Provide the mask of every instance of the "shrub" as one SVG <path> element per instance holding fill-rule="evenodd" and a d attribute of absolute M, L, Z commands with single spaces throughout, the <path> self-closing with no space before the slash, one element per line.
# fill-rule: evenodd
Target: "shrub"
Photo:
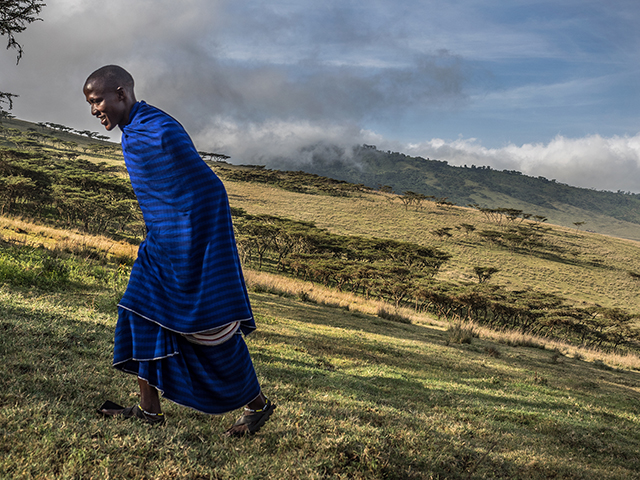
<path fill-rule="evenodd" d="M 485 351 L 488 355 L 492 357 L 497 358 L 501 356 L 501 352 L 496 348 L 492 346 L 487 346 L 489 347 L 485 347 Z"/>
<path fill-rule="evenodd" d="M 446 342 L 447 345 L 452 344 L 471 344 L 473 338 L 477 338 L 478 334 L 472 326 L 466 326 L 459 322 L 450 327 L 447 331 L 448 335 L 448 338 Z"/>
<path fill-rule="evenodd" d="M 408 324 L 412 323 L 410 319 L 396 312 L 392 312 L 384 307 L 379 307 L 377 311 L 377 316 L 384 319 L 400 323 Z"/>

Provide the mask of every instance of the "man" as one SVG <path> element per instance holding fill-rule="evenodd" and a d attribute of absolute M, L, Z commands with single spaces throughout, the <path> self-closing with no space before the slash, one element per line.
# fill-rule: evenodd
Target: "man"
<path fill-rule="evenodd" d="M 85 82 L 83 90 L 92 112 L 109 132 L 117 126 L 122 130 L 122 146 L 125 163 L 147 227 L 147 236 L 140 246 L 127 289 L 118 307 L 118 321 L 115 333 L 114 368 L 137 375 L 141 395 L 139 405 L 125 408 L 108 401 L 98 410 L 104 415 L 134 417 L 152 424 L 164 423 L 158 392 L 175 402 L 209 414 L 220 414 L 245 406 L 244 414 L 225 434 L 232 436 L 256 433 L 270 417 L 275 407 L 262 393 L 242 333 L 247 334 L 256 329 L 238 257 L 226 192 L 220 180 L 202 160 L 184 128 L 166 113 L 135 98 L 133 77 L 120 66 L 108 65 L 93 72 Z"/>

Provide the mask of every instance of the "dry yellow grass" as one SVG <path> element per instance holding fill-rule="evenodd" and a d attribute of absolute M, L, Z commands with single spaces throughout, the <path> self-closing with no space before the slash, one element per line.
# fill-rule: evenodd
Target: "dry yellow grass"
<path fill-rule="evenodd" d="M 280 293 L 306 299 L 313 303 L 347 309 L 351 311 L 375 315 L 382 309 L 393 310 L 399 315 L 415 324 L 421 324 L 445 330 L 451 326 L 453 322 L 435 318 L 431 315 L 404 308 L 396 309 L 387 303 L 376 300 L 366 299 L 349 293 L 327 288 L 302 280 L 246 269 L 245 274 L 245 279 L 249 288 L 263 290 Z M 465 328 L 472 329 L 479 337 L 510 345 L 530 345 L 557 352 L 562 355 L 592 362 L 602 362 L 608 365 L 623 369 L 640 370 L 640 356 L 631 354 L 625 355 L 614 354 L 576 346 L 558 341 L 511 331 L 497 331 L 460 319 L 459 323 Z"/>
<path fill-rule="evenodd" d="M 490 222 L 477 210 L 461 207 L 439 207 L 428 201 L 421 210 L 407 209 L 392 196 L 375 192 L 354 197 L 333 197 L 295 193 L 260 184 L 225 181 L 232 206 L 242 208 L 251 214 L 269 214 L 302 221 L 310 221 L 334 234 L 368 236 L 400 240 L 436 247 L 452 255 L 452 259 L 441 270 L 437 279 L 455 282 L 476 282 L 473 266 L 494 266 L 500 271 L 493 276 L 491 282 L 511 290 L 531 289 L 558 295 L 581 307 L 587 304 L 621 308 L 628 311 L 640 311 L 637 299 L 640 295 L 640 282 L 628 274 L 629 270 L 640 274 L 640 242 L 625 240 L 553 225 L 545 225 L 549 228 L 543 239 L 556 253 L 545 255 L 520 254 L 481 241 L 477 231 L 501 229 L 494 223 Z M 451 228 L 452 237 L 443 239 L 433 234 L 434 229 Z M 468 234 L 458 227 L 465 223 L 475 226 L 476 232 Z"/>
<path fill-rule="evenodd" d="M 39 225 L 21 219 L 4 216 L 0 216 L 0 239 L 13 243 L 28 246 L 41 246 L 53 251 L 66 251 L 72 253 L 77 253 L 94 249 L 116 258 L 134 260 L 137 255 L 137 246 L 127 242 L 117 241 L 105 236 L 91 235 L 77 231 Z"/>

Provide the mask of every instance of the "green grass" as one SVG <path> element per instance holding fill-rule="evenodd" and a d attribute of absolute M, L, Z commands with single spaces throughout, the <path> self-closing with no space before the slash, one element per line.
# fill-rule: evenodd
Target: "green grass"
<path fill-rule="evenodd" d="M 138 389 L 134 378 L 110 368 L 115 314 L 112 289 L 76 289 L 63 293 L 34 288 L 5 286 L 0 287 L 0 378 L 4 378 L 0 398 L 0 478 L 256 479 L 371 478 L 543 478 L 608 479 L 637 478 L 640 470 L 640 374 L 564 357 L 543 349 L 506 346 L 473 337 L 471 343 L 450 343 L 446 331 L 425 325 L 407 324 L 263 293 L 251 293 L 259 329 L 247 339 L 264 391 L 279 405 L 272 419 L 257 436 L 236 440 L 221 436 L 238 412 L 212 418 L 165 401 L 166 426 L 151 428 L 131 420 L 102 419 L 94 410 L 105 399 L 134 404 Z"/>
<path fill-rule="evenodd" d="M 599 305 L 612 308 L 617 307 L 633 313 L 639 313 L 637 299 L 640 294 L 640 281 L 628 272 L 640 272 L 640 243 L 551 225 L 543 235 L 545 251 L 512 250 L 494 245 L 482 239 L 477 233 L 484 229 L 498 230 L 502 228 L 489 221 L 479 212 L 469 208 L 455 207 L 441 208 L 429 201 L 421 210 L 405 209 L 400 202 L 389 197 L 374 193 L 350 197 L 333 197 L 295 193 L 259 184 L 225 181 L 232 206 L 242 208 L 250 214 L 265 214 L 311 222 L 336 234 L 395 239 L 437 248 L 452 255 L 452 259 L 444 265 L 437 278 L 442 281 L 476 283 L 478 279 L 473 267 L 495 267 L 500 271 L 491 277 L 490 284 L 499 285 L 509 290 L 532 290 L 557 295 L 578 306 Z M 452 238 L 441 239 L 431 232 L 442 227 L 451 227 Z M 463 224 L 475 225 L 476 231 L 468 234 L 458 227 Z"/>
<path fill-rule="evenodd" d="M 268 289 L 250 293 L 259 329 L 247 339 L 264 391 L 279 405 L 272 419 L 257 436 L 238 440 L 221 436 L 239 412 L 211 418 L 165 401 L 166 425 L 155 429 L 132 421 L 101 418 L 94 411 L 106 398 L 129 405 L 137 401 L 136 379 L 110 368 L 117 305 L 126 281 L 123 247 L 53 231 L 11 224 L 0 232 L 6 240 L 0 250 L 0 478 L 14 479 L 237 479 L 463 479 L 468 478 L 541 479 L 640 479 L 640 373 L 563 355 L 532 341 L 501 341 L 454 324 L 450 331 L 401 316 L 366 314 L 270 293 Z M 488 281 L 513 289 L 529 288 L 557 293 L 576 302 L 635 308 L 640 284 L 628 271 L 640 272 L 639 244 L 555 227 L 545 235 L 558 254 L 534 255 L 508 251 L 454 229 L 463 223 L 490 228 L 478 212 L 461 208 L 427 208 L 414 212 L 374 194 L 345 198 L 297 194 L 259 185 L 227 182 L 232 205 L 249 211 L 311 221 L 336 233 L 392 238 L 435 246 L 454 255 L 439 278 L 449 281 L 472 282 L 474 266 L 496 266 L 501 270 Z M 450 226 L 455 236 L 443 241 L 428 232 Z"/>

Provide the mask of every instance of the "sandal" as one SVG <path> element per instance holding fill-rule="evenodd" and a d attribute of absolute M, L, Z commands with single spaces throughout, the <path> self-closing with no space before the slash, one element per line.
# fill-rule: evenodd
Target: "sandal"
<path fill-rule="evenodd" d="M 248 434 L 252 435 L 259 431 L 261 427 L 265 424 L 277 406 L 273 404 L 267 398 L 265 405 L 262 409 L 254 410 L 245 407 L 245 412 L 225 433 L 226 436 L 240 437 Z"/>
<path fill-rule="evenodd" d="M 153 413 L 145 411 L 139 404 L 131 407 L 123 407 L 110 401 L 106 401 L 97 411 L 104 416 L 121 416 L 125 418 L 138 418 L 151 425 L 159 425 L 164 423 L 165 418 L 163 413 Z M 115 410 L 115 413 L 107 413 L 106 410 Z"/>

